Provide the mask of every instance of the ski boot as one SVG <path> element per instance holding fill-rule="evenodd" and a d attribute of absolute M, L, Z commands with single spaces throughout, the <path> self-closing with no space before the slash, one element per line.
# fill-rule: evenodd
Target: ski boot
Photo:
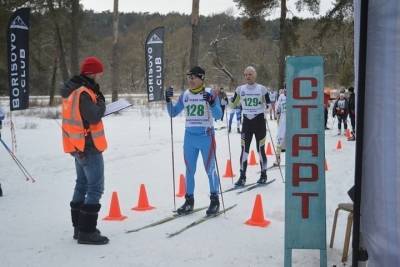
<path fill-rule="evenodd" d="M 229 126 L 228 129 L 228 133 L 231 133 L 231 126 Z"/>
<path fill-rule="evenodd" d="M 212 193 L 210 196 L 210 205 L 206 212 L 206 215 L 209 216 L 217 214 L 219 211 L 220 205 L 219 198 L 217 193 Z"/>
<path fill-rule="evenodd" d="M 237 129 L 237 133 L 241 133 L 239 126 Z"/>
<path fill-rule="evenodd" d="M 267 177 L 266 170 L 262 170 L 264 171 L 261 171 L 261 173 L 260 177 L 257 182 L 259 184 L 265 184 L 267 181 Z"/>
<path fill-rule="evenodd" d="M 177 213 L 180 215 L 184 215 L 188 214 L 192 212 L 194 207 L 194 199 L 193 195 L 190 195 L 186 194 L 185 197 L 185 201 L 183 205 L 179 208 L 177 209 Z"/>
<path fill-rule="evenodd" d="M 241 171 L 241 174 L 238 180 L 234 185 L 237 187 L 240 187 L 245 185 L 246 181 L 246 177 L 244 173 L 244 172 Z"/>

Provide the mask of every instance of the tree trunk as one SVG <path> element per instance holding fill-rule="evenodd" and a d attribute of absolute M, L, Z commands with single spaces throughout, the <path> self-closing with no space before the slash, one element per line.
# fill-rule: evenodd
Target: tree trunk
<path fill-rule="evenodd" d="M 279 79 L 278 84 L 279 88 L 284 88 L 285 78 L 285 58 L 287 54 L 288 43 L 287 39 L 286 30 L 286 17 L 287 13 L 286 0 L 281 0 L 281 7 L 280 28 L 280 33 L 279 54 Z"/>
<path fill-rule="evenodd" d="M 200 39 L 198 24 L 199 24 L 199 1 L 201 0 L 193 0 L 192 5 L 192 13 L 191 17 L 192 31 L 191 52 L 190 50 L 190 67 L 197 66 L 198 64 L 199 49 Z"/>
<path fill-rule="evenodd" d="M 112 60 L 111 64 L 112 72 L 111 82 L 112 90 L 112 101 L 114 101 L 118 100 L 119 80 L 119 59 L 118 38 L 118 27 L 119 21 L 118 4 L 118 0 L 114 0 L 113 26 L 113 37 L 112 56 Z"/>
<path fill-rule="evenodd" d="M 54 60 L 54 62 L 52 72 L 50 87 L 49 94 L 49 106 L 54 106 L 54 97 L 56 89 L 56 81 L 58 66 L 58 55 L 55 55 Z"/>
<path fill-rule="evenodd" d="M 66 59 L 65 52 L 63 47 L 63 43 L 61 35 L 60 27 L 59 27 L 58 23 L 54 9 L 53 2 L 52 0 L 48 0 L 47 2 L 48 4 L 52 19 L 54 24 L 56 37 L 57 45 L 59 53 L 60 67 L 62 75 L 63 81 L 67 81 L 69 79 L 69 75 L 68 68 L 66 63 Z"/>
<path fill-rule="evenodd" d="M 79 4 L 79 0 L 71 0 L 72 4 L 71 20 L 71 53 L 70 58 L 71 64 L 70 68 L 73 75 L 78 75 L 79 73 L 79 54 L 78 56 L 79 50 L 79 11 L 80 7 Z"/>
<path fill-rule="evenodd" d="M 181 86 L 181 90 L 184 90 L 186 81 L 186 75 L 187 59 L 188 51 L 185 51 L 185 52 L 182 58 L 181 65 L 182 75 Z"/>

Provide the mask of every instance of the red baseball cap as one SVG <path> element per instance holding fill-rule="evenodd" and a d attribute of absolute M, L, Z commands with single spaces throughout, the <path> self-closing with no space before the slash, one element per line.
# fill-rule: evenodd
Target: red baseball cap
<path fill-rule="evenodd" d="M 104 68 L 103 65 L 103 64 L 98 58 L 94 57 L 86 57 L 82 62 L 80 68 L 80 74 L 93 74 L 102 73 Z"/>

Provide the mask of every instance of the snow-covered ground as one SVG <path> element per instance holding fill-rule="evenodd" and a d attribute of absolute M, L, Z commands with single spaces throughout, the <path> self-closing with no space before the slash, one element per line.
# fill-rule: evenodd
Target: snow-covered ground
<path fill-rule="evenodd" d="M 62 152 L 60 121 L 32 116 L 27 111 L 12 117 L 16 126 L 17 156 L 37 179 L 36 183 L 26 182 L 4 148 L 0 147 L 0 180 L 4 193 L 0 200 L 0 266 L 60 266 L 262 266 L 283 266 L 284 250 L 284 184 L 277 169 L 268 172 L 268 177 L 277 179 L 272 185 L 239 195 L 233 192 L 224 194 L 225 206 L 237 203 L 237 207 L 226 214 L 195 227 L 173 238 L 167 238 L 165 234 L 173 232 L 202 216 L 204 211 L 153 228 L 126 235 L 125 230 L 136 228 L 170 215 L 173 208 L 170 121 L 161 105 L 151 107 L 150 121 L 145 106 L 137 106 L 118 115 L 111 115 L 104 119 L 109 146 L 105 154 L 105 193 L 102 199 L 101 219 L 107 215 L 112 192 L 118 192 L 122 213 L 129 218 L 121 222 L 100 220 L 98 226 L 110 239 L 110 244 L 103 246 L 78 245 L 72 238 L 69 205 L 73 190 L 75 175 L 73 159 Z M 351 202 L 346 193 L 353 183 L 355 142 L 347 142 L 344 136 L 337 137 L 336 130 L 328 130 L 326 134 L 326 156 L 329 169 L 326 173 L 327 217 L 327 241 L 329 242 L 334 212 L 339 202 Z M 182 116 L 174 119 L 174 138 L 176 182 L 185 169 L 182 154 L 184 121 Z M 209 206 L 208 181 L 200 157 L 196 176 L 195 207 Z M 334 248 L 328 250 L 328 265 L 341 266 L 341 254 L 343 246 L 345 225 L 347 217 L 340 213 Z M 258 193 L 262 195 L 265 216 L 272 222 L 267 228 L 252 227 L 244 224 L 251 214 L 255 197 Z M 219 170 L 222 177 L 229 154 L 227 132 L 221 130 L 216 133 Z M 319 266 L 319 251 L 295 250 L 293 254 L 293 266 Z M 149 201 L 156 209 L 144 213 L 130 210 L 137 204 L 139 187 L 142 183 L 146 185 Z M 230 137 L 234 172 L 237 180 L 239 169 L 240 135 L 234 132 Z M 248 182 L 255 182 L 258 177 L 259 166 L 248 166 Z M 10 129 L 7 120 L 2 132 L 3 140 L 10 144 Z M 224 190 L 232 186 L 231 179 L 221 178 Z M 268 121 L 274 138 L 276 134 L 276 121 Z M 344 149 L 338 152 L 335 147 L 340 138 Z M 177 207 L 183 203 L 183 198 L 177 198 Z M 268 165 L 272 164 L 274 157 L 268 157 Z"/>

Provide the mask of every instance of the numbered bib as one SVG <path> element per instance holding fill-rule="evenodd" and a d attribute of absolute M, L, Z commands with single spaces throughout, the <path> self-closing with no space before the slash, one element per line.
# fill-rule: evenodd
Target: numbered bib
<path fill-rule="evenodd" d="M 193 94 L 188 90 L 186 90 L 183 97 L 183 101 L 186 117 L 186 127 L 212 127 L 213 123 L 211 112 L 205 101 L 203 100 L 203 96 L 201 93 L 197 94 Z"/>
<path fill-rule="evenodd" d="M 241 86 L 238 88 L 242 109 L 243 114 L 254 115 L 256 115 L 264 112 L 265 108 L 265 107 L 264 95 L 267 93 L 265 87 L 262 86 L 258 84 L 254 84 L 256 85 L 245 85 Z"/>

